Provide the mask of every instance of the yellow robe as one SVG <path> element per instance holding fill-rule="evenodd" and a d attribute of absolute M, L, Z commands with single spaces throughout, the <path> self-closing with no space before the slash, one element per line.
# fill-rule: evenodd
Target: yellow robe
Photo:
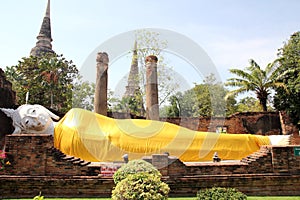
<path fill-rule="evenodd" d="M 221 134 L 209 132 L 198 132 L 169 123 L 156 121 L 137 119 L 114 119 L 81 109 L 75 108 L 69 111 L 58 123 L 55 127 L 54 138 L 54 145 L 64 153 L 68 155 L 75 156 L 87 161 L 98 162 L 105 162 L 122 161 L 123 154 L 128 154 L 130 160 L 136 159 L 140 159 L 144 156 L 155 154 L 168 152 L 171 156 L 175 156 L 184 162 L 211 161 L 215 151 L 222 160 L 239 160 L 254 152 L 259 150 L 261 145 L 269 145 L 270 141 L 268 137 L 264 136 L 245 134 Z"/>

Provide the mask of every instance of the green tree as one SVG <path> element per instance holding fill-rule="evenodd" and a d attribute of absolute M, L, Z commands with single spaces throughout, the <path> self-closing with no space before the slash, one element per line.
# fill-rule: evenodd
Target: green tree
<path fill-rule="evenodd" d="M 237 103 L 237 109 L 236 107 L 237 112 L 257 112 L 262 111 L 262 109 L 260 105 L 258 100 L 256 98 L 252 97 L 246 97 L 242 99 Z"/>
<path fill-rule="evenodd" d="M 95 87 L 95 83 L 91 83 L 88 81 L 82 81 L 82 77 L 80 75 L 74 84 L 73 93 L 73 107 L 78 108 L 80 108 L 92 111 L 94 108 L 94 101 Z"/>
<path fill-rule="evenodd" d="M 215 76 L 211 74 L 206 77 L 203 84 L 196 84 L 194 88 L 188 90 L 183 93 L 179 92 L 171 99 L 171 105 L 168 109 L 172 110 L 175 106 L 174 101 L 176 99 L 177 108 L 179 109 L 179 116 L 187 117 L 210 116 L 220 116 L 229 115 L 235 112 L 235 106 L 236 102 L 233 96 L 224 101 L 224 98 L 227 92 L 228 92 L 221 83 L 216 82 Z M 172 117 L 171 115 L 166 117 Z"/>
<path fill-rule="evenodd" d="M 169 100 L 171 104 L 171 106 L 168 106 L 166 111 L 166 115 L 169 117 L 179 117 L 180 111 L 179 111 L 180 109 L 179 102 L 176 96 L 174 95 L 173 97 L 172 95 L 169 99 Z"/>
<path fill-rule="evenodd" d="M 280 73 L 280 70 L 277 59 L 275 62 L 268 64 L 265 70 L 261 69 L 261 68 L 252 58 L 249 62 L 250 66 L 245 68 L 245 70 L 235 69 L 230 69 L 231 73 L 237 76 L 237 78 L 229 78 L 225 84 L 225 85 L 229 86 L 238 87 L 230 92 L 226 95 L 227 99 L 229 96 L 241 94 L 245 92 L 253 91 L 256 95 L 256 96 L 259 101 L 263 111 L 267 111 L 267 101 L 272 89 L 278 88 L 280 87 L 286 90 L 286 85 L 281 81 L 281 77 L 282 77 L 287 73 Z"/>
<path fill-rule="evenodd" d="M 72 97 L 73 81 L 78 77 L 78 71 L 75 65 L 71 61 L 67 61 L 62 55 L 47 54 L 40 57 L 31 56 L 22 58 L 16 66 L 7 67 L 5 72 L 7 77 L 13 84 L 13 88 L 17 93 L 18 104 L 22 104 L 26 103 L 25 100 L 26 93 L 29 92 L 29 99 L 28 103 L 39 104 L 55 109 L 61 112 L 67 112 L 72 106 Z"/>
<path fill-rule="evenodd" d="M 227 93 L 228 92 L 224 87 L 222 83 L 218 83 L 214 77 L 215 76 L 210 75 L 204 80 L 204 84 L 201 84 L 197 85 L 193 88 L 193 92 L 194 92 L 196 96 L 196 100 L 194 104 L 194 110 L 193 115 L 196 116 L 223 116 L 231 114 L 234 112 L 234 105 L 236 102 L 234 98 L 234 97 L 229 98 L 225 100 L 224 100 Z"/>
<path fill-rule="evenodd" d="M 300 118 L 300 59 L 300 32 L 295 32 L 290 38 L 287 43 L 284 44 L 283 48 L 279 49 L 279 53 L 278 53 L 280 65 L 281 65 L 280 73 L 283 73 L 287 71 L 286 76 L 282 76 L 282 81 L 286 84 L 288 92 L 279 87 L 277 90 L 274 99 L 274 105 L 276 109 L 281 110 L 285 110 L 293 120 L 293 123 L 296 124 L 299 122 Z"/>
<path fill-rule="evenodd" d="M 117 104 L 120 102 L 120 99 L 119 99 L 115 97 L 114 96 L 114 92 L 112 90 L 108 89 L 108 95 L 107 93 L 108 97 L 107 95 L 108 100 L 106 101 L 108 101 L 107 106 L 108 104 L 108 112 L 112 112 L 116 111 L 115 109 Z"/>
<path fill-rule="evenodd" d="M 145 103 L 145 92 L 144 87 L 146 83 L 146 65 L 145 61 L 147 56 L 152 55 L 157 56 L 159 65 L 157 66 L 158 80 L 159 102 L 162 102 L 168 96 L 169 90 L 170 85 L 165 81 L 170 80 L 170 76 L 167 72 L 167 69 L 163 53 L 163 50 L 167 48 L 168 44 L 167 40 L 161 40 L 159 33 L 153 31 L 149 31 L 145 29 L 140 30 L 136 31 L 135 36 L 137 44 L 137 53 L 138 63 L 140 75 L 139 80 L 141 91 Z"/>
<path fill-rule="evenodd" d="M 167 40 L 162 40 L 159 33 L 153 31 L 149 31 L 145 29 L 143 29 L 136 32 L 137 49 L 139 69 L 140 71 L 140 86 L 143 97 L 145 93 L 143 89 L 146 82 L 146 73 L 145 60 L 147 56 L 151 55 L 155 55 L 158 59 L 158 81 L 159 103 L 160 105 L 163 104 L 166 99 L 177 92 L 178 84 L 173 79 L 174 75 L 172 71 L 172 67 L 168 65 L 163 51 L 167 48 L 168 44 Z"/>
<path fill-rule="evenodd" d="M 133 97 L 123 97 L 122 99 L 118 101 L 118 102 L 112 109 L 113 112 L 122 112 L 129 113 L 137 115 L 140 115 L 139 111 L 142 109 L 140 104 L 137 98 Z"/>

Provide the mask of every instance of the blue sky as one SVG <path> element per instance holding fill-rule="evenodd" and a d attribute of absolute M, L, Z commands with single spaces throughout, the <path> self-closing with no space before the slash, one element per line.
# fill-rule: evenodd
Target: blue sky
<path fill-rule="evenodd" d="M 192 40 L 204 49 L 213 62 L 224 82 L 231 75 L 227 72 L 229 68 L 238 68 L 242 69 L 247 66 L 249 59 L 254 59 L 263 67 L 276 58 L 277 51 L 290 36 L 294 32 L 299 31 L 300 19 L 300 1 L 296 0 L 196 0 L 185 1 L 173 0 L 152 1 L 138 0 L 119 1 L 113 0 L 107 1 L 101 0 L 51 0 L 51 20 L 53 43 L 53 48 L 57 53 L 61 53 L 69 60 L 73 60 L 79 69 L 95 48 L 113 36 L 137 29 L 150 28 L 167 29 L 184 35 Z M 0 12 L 0 22 L 1 26 L 0 39 L 0 67 L 3 68 L 7 66 L 16 65 L 21 58 L 29 55 L 31 48 L 35 46 L 36 40 L 46 8 L 46 0 L 11 0 L 1 1 Z M 185 79 L 189 79 L 189 70 L 185 70 Z M 119 77 L 109 79 L 117 83 Z M 119 70 L 115 68 L 115 72 L 110 73 L 118 74 Z M 201 82 L 195 78 L 194 82 Z"/>

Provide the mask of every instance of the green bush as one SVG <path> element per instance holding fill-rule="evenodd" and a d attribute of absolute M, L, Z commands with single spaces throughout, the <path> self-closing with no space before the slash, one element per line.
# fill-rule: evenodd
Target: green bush
<path fill-rule="evenodd" d="M 158 176 L 154 174 L 150 174 L 146 172 L 138 172 L 140 173 L 132 174 L 128 174 L 128 176 L 124 179 L 119 182 L 116 186 L 112 192 L 112 200 L 163 200 L 168 199 L 168 194 L 170 190 L 168 185 L 160 180 L 160 176 Z"/>
<path fill-rule="evenodd" d="M 159 171 L 151 164 L 143 160 L 134 160 L 130 161 L 117 170 L 117 171 L 113 176 L 113 177 L 115 184 L 117 184 L 121 181 L 127 177 L 127 175 L 142 172 L 147 172 L 147 173 L 155 175 L 161 177 L 161 175 Z"/>
<path fill-rule="evenodd" d="M 241 192 L 234 188 L 228 188 L 214 187 L 210 189 L 206 189 L 198 191 L 197 196 L 197 200 L 246 200 L 247 198 L 247 196 Z"/>

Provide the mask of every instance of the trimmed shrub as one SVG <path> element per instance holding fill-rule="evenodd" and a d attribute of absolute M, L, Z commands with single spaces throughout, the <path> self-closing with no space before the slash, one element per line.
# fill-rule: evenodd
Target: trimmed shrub
<path fill-rule="evenodd" d="M 206 189 L 198 191 L 197 196 L 197 200 L 246 200 L 247 198 L 247 196 L 241 192 L 234 188 L 228 188 L 216 187 L 212 187 L 214 188 Z"/>
<path fill-rule="evenodd" d="M 130 161 L 117 170 L 113 176 L 113 177 L 115 184 L 117 184 L 124 179 L 130 174 L 135 174 L 141 172 L 146 172 L 150 174 L 152 174 L 159 177 L 160 179 L 161 175 L 160 172 L 151 164 L 143 160 L 134 160 Z"/>
<path fill-rule="evenodd" d="M 165 183 L 160 180 L 160 177 L 154 174 L 150 174 L 146 172 L 140 172 L 136 174 L 128 174 L 128 176 L 124 179 L 119 182 L 112 192 L 112 200 L 164 200 L 168 199 L 168 194 L 170 190 L 169 186 Z"/>

